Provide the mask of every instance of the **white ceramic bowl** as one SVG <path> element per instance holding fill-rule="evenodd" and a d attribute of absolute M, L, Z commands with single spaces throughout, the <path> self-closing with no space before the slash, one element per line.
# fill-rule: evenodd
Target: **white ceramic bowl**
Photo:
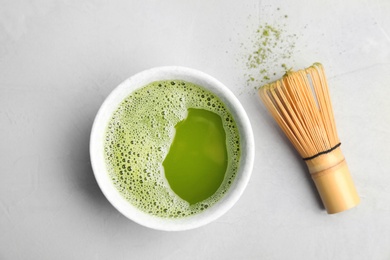
<path fill-rule="evenodd" d="M 96 116 L 92 129 L 90 141 L 90 150 L 91 162 L 95 177 L 102 191 L 111 204 L 124 215 L 130 219 L 144 226 L 159 230 L 174 231 L 191 229 L 202 226 L 211 222 L 218 218 L 228 211 L 237 201 L 243 192 L 249 180 L 252 171 L 254 158 L 254 141 L 253 134 L 249 119 L 241 104 L 230 90 L 225 86 L 214 78 L 202 72 L 192 69 L 174 66 L 153 68 L 139 73 L 126 80 L 113 90 L 103 103 Z M 143 212 L 136 208 L 123 198 L 114 186 L 110 178 L 106 167 L 104 155 L 104 138 L 107 125 L 112 115 L 121 102 L 125 98 L 134 91 L 155 81 L 168 80 L 174 80 L 172 79 L 183 80 L 202 86 L 219 97 L 224 103 L 230 111 L 236 122 L 240 133 L 241 149 L 241 156 L 239 168 L 233 183 L 224 196 L 216 204 L 200 213 L 189 217 L 175 219 L 156 217 Z"/>

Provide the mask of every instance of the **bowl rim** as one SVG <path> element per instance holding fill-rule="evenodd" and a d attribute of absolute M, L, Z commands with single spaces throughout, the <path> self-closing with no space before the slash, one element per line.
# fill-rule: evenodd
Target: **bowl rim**
<path fill-rule="evenodd" d="M 142 71 L 130 77 L 117 86 L 106 98 L 99 109 L 95 117 L 92 128 L 90 138 L 90 157 L 92 169 L 98 185 L 109 202 L 120 212 L 126 217 L 139 224 L 153 229 L 169 231 L 176 231 L 192 229 L 205 225 L 215 220 L 224 214 L 238 201 L 245 189 L 248 183 L 252 172 L 255 154 L 253 133 L 250 121 L 242 105 L 233 93 L 226 86 L 216 79 L 205 73 L 195 69 L 179 66 L 161 66 Z M 184 80 L 199 85 L 218 96 L 227 107 L 235 120 L 240 133 L 241 151 L 240 165 L 234 181 L 224 196 L 210 208 L 200 213 L 188 217 L 173 219 L 157 217 L 145 213 L 134 206 L 122 197 L 113 184 L 109 177 L 104 158 L 104 136 L 107 124 L 113 113 L 121 102 L 129 95 L 136 90 L 153 82 L 163 80 L 176 80 Z"/>

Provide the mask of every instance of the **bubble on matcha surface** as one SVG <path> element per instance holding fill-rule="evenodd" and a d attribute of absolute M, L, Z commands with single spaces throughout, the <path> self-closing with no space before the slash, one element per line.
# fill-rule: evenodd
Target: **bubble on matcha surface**
<path fill-rule="evenodd" d="M 223 195 L 229 187 L 234 179 L 238 168 L 240 155 L 239 148 L 239 134 L 234 120 L 222 102 L 212 93 L 191 83 L 177 80 L 152 83 L 134 92 L 123 101 L 113 115 L 107 127 L 105 143 L 105 156 L 110 176 L 114 184 L 124 198 L 138 208 L 147 213 L 162 217 L 183 217 L 195 214 L 200 212 L 216 203 Z M 171 190 L 165 177 L 162 163 L 168 152 L 175 135 L 175 125 L 187 117 L 187 112 L 189 108 L 207 109 L 228 120 L 222 120 L 226 135 L 229 158 L 227 173 L 219 189 L 208 199 L 192 205 L 179 197 Z"/>

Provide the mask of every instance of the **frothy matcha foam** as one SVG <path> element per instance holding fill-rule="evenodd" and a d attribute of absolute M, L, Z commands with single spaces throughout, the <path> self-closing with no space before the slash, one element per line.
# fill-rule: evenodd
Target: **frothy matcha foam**
<path fill-rule="evenodd" d="M 107 126 L 104 149 L 106 162 L 109 174 L 115 186 L 124 198 L 136 207 L 149 214 L 167 218 L 178 218 L 196 214 L 210 207 L 221 199 L 230 186 L 236 174 L 240 161 L 239 133 L 233 117 L 219 98 L 210 92 L 201 87 L 188 82 L 176 80 L 162 81 L 152 83 L 134 92 L 123 100 L 112 116 Z M 190 108 L 207 110 L 215 113 L 221 117 L 226 135 L 226 144 L 228 161 L 226 173 L 221 185 L 213 195 L 202 201 L 192 204 L 184 200 L 174 193 L 170 187 L 164 173 L 163 162 L 174 139 L 176 124 L 185 119 Z"/>

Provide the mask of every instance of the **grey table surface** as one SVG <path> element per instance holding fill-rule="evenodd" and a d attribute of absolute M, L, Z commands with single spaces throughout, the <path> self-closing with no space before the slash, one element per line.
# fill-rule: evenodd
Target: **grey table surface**
<path fill-rule="evenodd" d="M 279 1 L 263 0 L 233 1 L 103 1 L 64 1 L 14 1 L 0 0 L 0 259 L 390 259 L 390 2 L 385 0 L 363 1 Z M 251 180 L 241 199 L 228 213 L 207 226 L 185 232 L 165 232 L 148 229 L 128 220 L 112 207 L 102 194 L 94 178 L 89 157 L 89 136 L 94 117 L 103 100 L 121 81 L 142 70 L 163 65 L 181 65 L 201 70 L 224 82 L 242 103 L 250 118 L 255 136 L 256 158 Z M 344 152 L 361 199 L 359 207 L 334 215 L 326 214 L 304 164 L 265 110 L 256 94 L 255 87 L 282 76 L 284 64 L 297 70 L 317 61 L 322 62 L 326 69 L 339 134 Z M 247 64 L 262 39 L 257 31 L 268 27 L 280 33 L 269 41 L 274 43 L 261 63 Z"/>

